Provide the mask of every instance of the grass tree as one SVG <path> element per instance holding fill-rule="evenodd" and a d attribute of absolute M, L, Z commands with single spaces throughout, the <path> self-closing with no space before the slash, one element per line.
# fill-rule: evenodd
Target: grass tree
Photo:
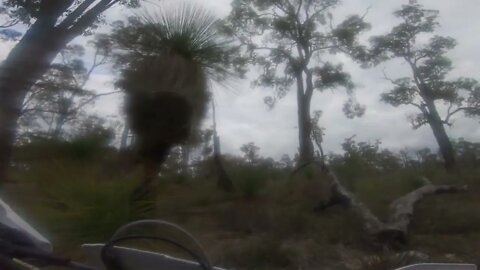
<path fill-rule="evenodd" d="M 126 110 L 130 127 L 135 134 L 138 150 L 145 168 L 145 177 L 137 192 L 143 193 L 148 191 L 172 147 L 187 140 L 192 130 L 198 127 L 205 113 L 209 97 L 209 80 L 223 80 L 228 76 L 231 65 L 228 59 L 232 49 L 217 33 L 217 20 L 211 13 L 197 6 L 185 5 L 176 8 L 160 10 L 158 13 L 130 19 L 128 25 L 120 26 L 115 32 L 114 37 L 124 52 L 118 56 L 119 63 L 124 65 L 117 85 L 127 93 Z"/>

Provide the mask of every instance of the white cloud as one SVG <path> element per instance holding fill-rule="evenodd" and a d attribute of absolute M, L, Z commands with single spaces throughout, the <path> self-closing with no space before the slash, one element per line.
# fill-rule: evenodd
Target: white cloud
<path fill-rule="evenodd" d="M 316 94 L 312 102 L 312 110 L 317 109 L 324 111 L 320 124 L 326 127 L 325 148 L 329 151 L 339 151 L 344 139 L 356 134 L 358 140 L 374 141 L 378 139 L 383 142 L 382 146 L 396 149 L 430 147 L 437 148 L 430 128 L 424 127 L 413 131 L 407 119 L 407 114 L 415 112 L 415 108 L 405 107 L 395 108 L 380 102 L 380 93 L 392 87 L 383 77 L 382 71 L 384 67 L 389 76 L 396 78 L 408 75 L 408 68 L 397 61 L 391 61 L 374 69 L 364 70 L 344 57 L 337 57 L 351 74 L 353 79 L 359 86 L 357 90 L 358 100 L 367 106 L 366 114 L 360 119 L 347 119 L 342 112 L 342 105 L 346 97 L 342 94 L 334 95 L 328 92 Z M 225 120 L 219 121 L 223 146 L 226 151 L 238 153 L 240 145 L 249 141 L 254 141 L 261 147 L 262 153 L 279 158 L 282 153 L 296 153 L 298 141 L 297 136 L 295 95 L 291 94 L 277 104 L 274 110 L 266 111 L 262 101 L 264 94 L 260 94 L 258 90 L 243 90 L 238 97 L 218 98 L 220 117 Z M 475 37 L 480 29 L 480 19 L 477 15 L 478 5 L 477 0 L 467 0 L 461 2 L 432 0 L 422 2 L 428 7 L 440 10 L 440 22 L 442 26 L 437 34 L 452 36 L 457 39 L 460 45 L 449 54 L 457 68 L 451 75 L 479 77 L 480 69 L 477 64 L 480 60 L 477 50 L 478 42 Z M 344 14 L 363 13 L 370 7 L 366 19 L 372 23 L 372 28 L 367 35 L 376 35 L 386 33 L 397 21 L 391 14 L 402 2 L 372 0 L 368 1 L 346 0 L 343 6 L 339 8 L 338 22 Z M 478 140 L 480 132 L 478 121 L 469 119 L 458 119 L 454 128 L 448 130 L 452 137 L 464 137 L 473 141 Z"/>
<path fill-rule="evenodd" d="M 103 96 L 102 96 L 95 100 L 95 103 L 91 111 L 99 115 L 103 115 L 114 116 L 118 117 L 122 115 L 122 110 L 121 106 L 123 98 L 123 94 L 121 93 Z M 94 73 L 90 78 L 85 88 L 93 90 L 96 94 L 100 94 L 109 93 L 117 90 L 113 87 L 112 76 L 109 74 L 102 74 Z"/>
<path fill-rule="evenodd" d="M 339 61 L 344 62 L 346 70 L 350 72 L 354 81 L 358 83 L 357 96 L 359 101 L 367 105 L 367 112 L 362 118 L 351 120 L 343 116 L 342 105 L 346 98 L 340 89 L 336 95 L 329 92 L 315 94 L 312 104 L 312 110 L 320 109 L 324 112 L 320 124 L 326 128 L 325 145 L 326 151 L 339 151 L 343 139 L 356 134 L 358 140 L 373 140 L 380 139 L 385 147 L 398 149 L 402 148 L 437 147 L 432 134 L 427 126 L 417 130 L 412 130 L 406 118 L 407 113 L 414 112 L 414 108 L 404 107 L 396 108 L 380 103 L 379 94 L 390 88 L 389 82 L 383 79 L 382 69 L 386 68 L 388 75 L 395 78 L 407 75 L 408 71 L 401 63 L 392 61 L 373 69 L 365 70 L 360 68 L 345 57 L 336 57 Z M 218 127 L 224 152 L 239 154 L 239 149 L 242 144 L 253 141 L 261 147 L 261 154 L 278 158 L 284 153 L 292 155 L 297 151 L 296 104 L 294 91 L 281 100 L 273 110 L 268 110 L 263 101 L 263 97 L 271 93 L 269 89 L 250 89 L 249 81 L 240 81 L 233 84 L 233 90 L 215 86 L 218 122 Z M 452 72 L 452 76 L 468 76 L 480 79 L 480 55 L 478 51 L 479 42 L 477 37 L 480 32 L 480 18 L 478 14 L 478 0 L 421 0 L 426 7 L 440 10 L 440 27 L 438 34 L 451 36 L 457 40 L 459 44 L 450 54 L 456 69 Z M 344 0 L 344 4 L 338 10 L 337 23 L 347 14 L 358 13 L 362 14 L 370 7 L 365 19 L 372 23 L 372 30 L 362 39 L 367 40 L 370 35 L 384 34 L 398 21 L 390 14 L 405 1 L 364 0 Z M 463 137 L 477 142 L 480 135 L 478 120 L 463 119 L 459 117 L 454 128 L 449 130 L 451 137 Z M 99 113 L 108 115 L 121 113 L 122 96 L 111 96 L 98 100 L 94 110 Z M 191 0 L 185 2 L 195 2 L 213 10 L 219 16 L 228 15 L 230 0 Z M 103 71 L 94 75 L 88 86 L 103 92 L 112 90 L 112 86 L 107 83 L 112 81 L 112 75 Z M 134 13 L 121 7 L 109 11 L 109 18 L 123 18 Z M 2 43 L 0 47 L 0 58 L 4 57 L 13 45 Z M 173 0 L 165 0 L 157 3 L 177 2 Z M 210 125 L 211 120 L 209 115 L 205 125 Z"/>

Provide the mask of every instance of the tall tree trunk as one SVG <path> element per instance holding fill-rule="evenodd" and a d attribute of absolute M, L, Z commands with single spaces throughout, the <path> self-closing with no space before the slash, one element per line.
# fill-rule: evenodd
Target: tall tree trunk
<path fill-rule="evenodd" d="M 128 146 L 128 137 L 130 129 L 129 128 L 127 123 L 125 123 L 122 133 L 120 144 L 120 150 L 126 150 Z"/>
<path fill-rule="evenodd" d="M 16 123 L 20 115 L 19 105 L 19 101 L 23 100 L 26 93 L 25 91 L 21 91 L 15 92 L 11 90 L 15 88 L 14 86 L 8 86 L 3 79 L 0 83 L 0 186 L 4 184 L 7 180 L 7 171 L 9 167 L 13 146 L 16 134 Z"/>
<path fill-rule="evenodd" d="M 444 166 L 447 171 L 453 171 L 456 167 L 456 162 L 454 150 L 451 142 L 446 132 L 445 127 L 441 118 L 440 117 L 435 105 L 432 100 L 427 103 L 428 112 L 424 112 L 424 114 L 427 113 L 426 117 L 431 128 L 433 132 L 435 138 L 439 146 L 441 154 L 444 160 Z"/>
<path fill-rule="evenodd" d="M 7 180 L 7 170 L 8 170 L 17 128 L 17 122 L 21 114 L 21 110 L 24 98 L 32 86 L 48 69 L 59 50 L 63 47 L 62 38 L 49 27 L 46 31 L 42 22 L 39 19 L 26 33 L 24 36 L 9 54 L 6 59 L 1 65 L 0 72 L 0 185 Z"/>
<path fill-rule="evenodd" d="M 34 83 L 47 71 L 55 57 L 66 44 L 76 37 L 80 35 L 95 22 L 99 15 L 118 1 L 103 0 L 95 4 L 93 0 L 86 0 L 75 9 L 56 27 L 58 19 L 71 5 L 74 1 L 64 1 L 64 4 L 45 16 L 39 16 L 23 37 L 11 51 L 0 67 L 0 186 L 6 179 L 13 147 L 18 120 L 21 114 L 21 109 L 24 98 Z"/>
<path fill-rule="evenodd" d="M 156 191 L 156 179 L 159 174 L 162 165 L 167 158 L 173 145 L 170 143 L 164 143 L 155 147 L 157 149 L 156 158 L 153 159 L 146 157 L 140 153 L 140 156 L 144 157 L 142 163 L 144 170 L 143 178 L 133 191 L 130 196 L 130 200 L 132 204 L 143 201 L 151 199 L 153 195 Z"/>
<path fill-rule="evenodd" d="M 216 124 L 216 114 L 215 105 L 213 97 L 211 102 L 212 106 L 213 130 L 213 157 L 214 167 L 215 173 L 217 177 L 217 187 L 226 192 L 235 192 L 235 187 L 233 182 L 227 173 L 225 169 L 221 160 L 220 138 L 217 133 Z"/>
<path fill-rule="evenodd" d="M 433 91 L 429 88 L 427 84 L 420 74 L 416 65 L 411 60 L 407 60 L 411 67 L 413 71 L 413 75 L 416 82 L 417 86 L 420 90 L 420 94 L 426 105 L 420 108 L 432 130 L 435 138 L 439 146 L 441 154 L 444 160 L 444 166 L 447 171 L 452 171 L 456 169 L 456 165 L 455 154 L 453 147 L 444 127 L 443 121 L 440 117 L 433 98 Z"/>
<path fill-rule="evenodd" d="M 310 105 L 310 101 L 307 96 L 303 93 L 303 87 L 298 89 L 297 90 L 297 102 L 299 137 L 299 157 L 298 164 L 302 164 L 314 158 L 313 145 L 311 138 L 311 132 Z"/>
<path fill-rule="evenodd" d="M 155 209 L 155 199 L 157 191 L 157 184 L 156 179 L 159 173 L 162 162 L 158 162 L 151 160 L 145 160 L 143 163 L 144 172 L 144 176 L 142 180 L 135 188 L 130 195 L 130 214 L 131 218 L 136 219 L 144 219 L 152 216 L 151 215 Z M 166 150 L 166 155 L 168 155 L 168 150 Z"/>
<path fill-rule="evenodd" d="M 65 125 L 66 115 L 60 114 L 57 118 L 55 124 L 55 128 L 52 135 L 52 138 L 57 139 L 59 139 L 61 136 L 63 129 L 64 123 Z"/>
<path fill-rule="evenodd" d="M 232 180 L 231 179 L 227 173 L 223 165 L 221 158 L 220 145 L 219 138 L 215 133 L 213 138 L 214 142 L 214 157 L 213 155 L 214 167 L 215 173 L 217 177 L 217 186 L 222 190 L 226 192 L 233 192 L 235 191 L 235 187 Z"/>

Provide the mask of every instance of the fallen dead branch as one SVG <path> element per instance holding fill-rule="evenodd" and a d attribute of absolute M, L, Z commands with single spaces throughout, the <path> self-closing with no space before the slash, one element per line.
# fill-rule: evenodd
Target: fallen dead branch
<path fill-rule="evenodd" d="M 361 202 L 350 192 L 343 186 L 337 176 L 327 165 L 323 160 L 316 159 L 300 166 L 291 173 L 294 174 L 310 164 L 314 164 L 320 168 L 330 179 L 330 187 L 331 195 L 328 202 L 318 206 L 315 210 L 324 210 L 331 206 L 340 204 L 345 207 L 353 208 L 360 216 L 363 220 L 363 225 L 366 232 L 383 244 L 393 247 L 406 244 L 408 231 L 410 225 L 413 219 L 415 205 L 426 197 L 432 195 L 449 193 L 466 192 L 467 186 L 460 187 L 447 185 L 434 185 L 427 179 L 423 177 L 424 186 L 421 187 L 393 201 L 389 206 L 390 214 L 385 223 L 376 216 Z"/>
<path fill-rule="evenodd" d="M 448 185 L 434 185 L 429 183 L 403 196 L 392 202 L 389 207 L 390 211 L 390 215 L 384 227 L 378 234 L 387 241 L 395 241 L 405 243 L 407 239 L 406 238 L 409 226 L 413 220 L 413 216 L 416 204 L 426 197 L 432 195 L 463 192 L 467 191 L 467 187 L 465 186 L 460 187 Z"/>

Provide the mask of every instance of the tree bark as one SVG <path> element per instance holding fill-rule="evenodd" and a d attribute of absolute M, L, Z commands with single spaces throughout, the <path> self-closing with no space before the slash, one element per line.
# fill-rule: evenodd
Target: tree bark
<path fill-rule="evenodd" d="M 55 127 L 54 132 L 53 130 L 52 138 L 57 139 L 59 139 L 61 136 L 63 131 L 63 127 L 66 121 L 66 116 L 62 114 L 61 114 L 59 115 L 58 115 L 56 120 Z"/>
<path fill-rule="evenodd" d="M 128 146 L 128 137 L 130 130 L 127 123 L 125 123 L 122 133 L 121 137 L 120 146 L 120 150 L 126 150 Z"/>
<path fill-rule="evenodd" d="M 66 44 L 76 37 L 82 34 L 86 29 L 92 25 L 99 15 L 118 1 L 102 0 L 89 9 L 94 2 L 93 0 L 85 0 L 60 23 L 56 26 L 57 20 L 72 5 L 73 1 L 57 1 L 63 5 L 58 5 L 45 14 L 38 14 L 46 16 L 39 16 L 19 42 L 11 51 L 4 62 L 2 62 L 0 72 L 0 187 L 7 179 L 7 173 L 16 133 L 17 122 L 21 114 L 22 105 L 26 95 L 32 86 L 47 71 L 55 57 Z"/>
<path fill-rule="evenodd" d="M 213 157 L 214 167 L 215 173 L 217 177 L 217 187 L 222 190 L 226 192 L 233 192 L 235 191 L 235 187 L 232 180 L 231 179 L 227 173 L 224 167 L 221 159 L 220 140 L 216 133 L 216 129 L 214 129 L 213 142 Z"/>
<path fill-rule="evenodd" d="M 390 215 L 383 229 L 378 233 L 385 236 L 389 234 L 391 236 L 386 238 L 389 239 L 393 236 L 397 241 L 406 242 L 406 238 L 409 226 L 413 220 L 414 208 L 417 203 L 426 197 L 431 195 L 440 194 L 461 192 L 467 190 L 467 187 L 458 187 L 446 185 L 439 185 L 437 186 L 427 182 L 424 186 L 417 189 L 392 202 L 389 207 L 390 211 Z"/>
<path fill-rule="evenodd" d="M 7 172 L 16 134 L 17 122 L 21 114 L 22 106 L 25 96 L 32 86 L 47 70 L 58 52 L 63 46 L 61 35 L 51 28 L 45 29 L 42 20 L 37 20 L 13 49 L 2 64 L 0 71 L 0 185 L 7 180 Z"/>
<path fill-rule="evenodd" d="M 13 88 L 13 87 L 2 84 L 0 87 L 0 96 L 1 94 L 0 103 L 0 188 L 7 180 L 7 172 L 10 166 L 10 159 L 16 134 L 16 123 L 21 113 L 17 110 L 18 107 L 14 104 L 18 104 L 18 100 L 21 100 L 26 94 L 21 92 L 15 93 L 9 90 Z M 8 89 L 8 91 L 3 91 L 4 89 Z"/>
<path fill-rule="evenodd" d="M 447 171 L 451 171 L 455 170 L 456 166 L 456 162 L 454 150 L 450 140 L 446 132 L 445 127 L 441 118 L 440 117 L 435 105 L 432 101 L 427 103 L 428 112 L 423 112 L 428 114 L 426 116 L 429 124 L 433 132 L 435 138 L 439 146 L 441 154 L 443 158 L 444 162 L 444 166 Z"/>
<path fill-rule="evenodd" d="M 217 177 L 217 187 L 222 190 L 226 192 L 230 193 L 235 191 L 235 187 L 232 180 L 227 173 L 223 165 L 221 158 L 220 139 L 217 133 L 216 124 L 216 115 L 215 104 L 212 99 L 212 105 L 213 127 L 213 157 L 214 167 L 215 173 Z"/>
<path fill-rule="evenodd" d="M 303 76 L 299 75 L 297 77 L 297 107 L 299 135 L 299 157 L 298 164 L 302 164 L 309 161 L 313 159 L 314 156 L 313 145 L 311 138 L 311 129 L 310 106 L 310 99 L 305 94 L 303 80 Z"/>
<path fill-rule="evenodd" d="M 317 207 L 316 210 L 323 210 L 334 205 L 339 204 L 347 208 L 353 207 L 358 214 L 362 217 L 364 223 L 363 225 L 366 232 L 371 235 L 374 235 L 378 233 L 384 225 L 361 201 L 357 200 L 355 196 L 344 187 L 335 173 L 322 161 L 314 161 L 320 168 L 324 173 L 326 173 L 330 180 L 330 189 L 331 193 L 330 200 L 326 204 L 322 204 Z"/>
<path fill-rule="evenodd" d="M 143 178 L 133 191 L 131 194 L 130 199 L 132 205 L 138 202 L 147 201 L 152 198 L 155 194 L 156 190 L 156 179 L 159 174 L 162 165 L 167 158 L 173 145 L 174 144 L 168 143 L 163 143 L 154 147 L 156 150 L 155 154 L 155 158 L 146 157 L 144 152 L 143 154 L 141 148 L 139 156 L 143 158 L 142 163 L 144 171 Z"/>
<path fill-rule="evenodd" d="M 227 173 L 225 169 L 221 160 L 221 156 L 220 155 L 214 154 L 215 171 L 217 176 L 217 187 L 224 191 L 230 193 L 235 191 L 235 187 L 233 184 L 233 182 Z"/>
<path fill-rule="evenodd" d="M 441 154 L 444 160 L 444 166 L 447 171 L 452 171 L 456 169 L 456 163 L 454 150 L 450 140 L 446 132 L 443 121 L 440 116 L 436 107 L 434 98 L 433 97 L 433 92 L 425 81 L 422 77 L 415 63 L 410 59 L 406 59 L 410 65 L 412 69 L 415 82 L 417 86 L 420 91 L 420 95 L 426 104 L 420 108 L 432 130 L 435 138 L 439 146 Z"/>
<path fill-rule="evenodd" d="M 140 183 L 135 187 L 130 196 L 130 213 L 131 217 L 135 219 L 148 218 L 153 212 L 155 208 L 155 197 L 157 193 L 157 184 L 156 179 L 159 173 L 162 162 L 156 162 L 152 160 L 144 160 L 143 164 L 144 170 L 144 177 Z M 166 150 L 165 156 L 168 155 L 168 150 Z"/>

